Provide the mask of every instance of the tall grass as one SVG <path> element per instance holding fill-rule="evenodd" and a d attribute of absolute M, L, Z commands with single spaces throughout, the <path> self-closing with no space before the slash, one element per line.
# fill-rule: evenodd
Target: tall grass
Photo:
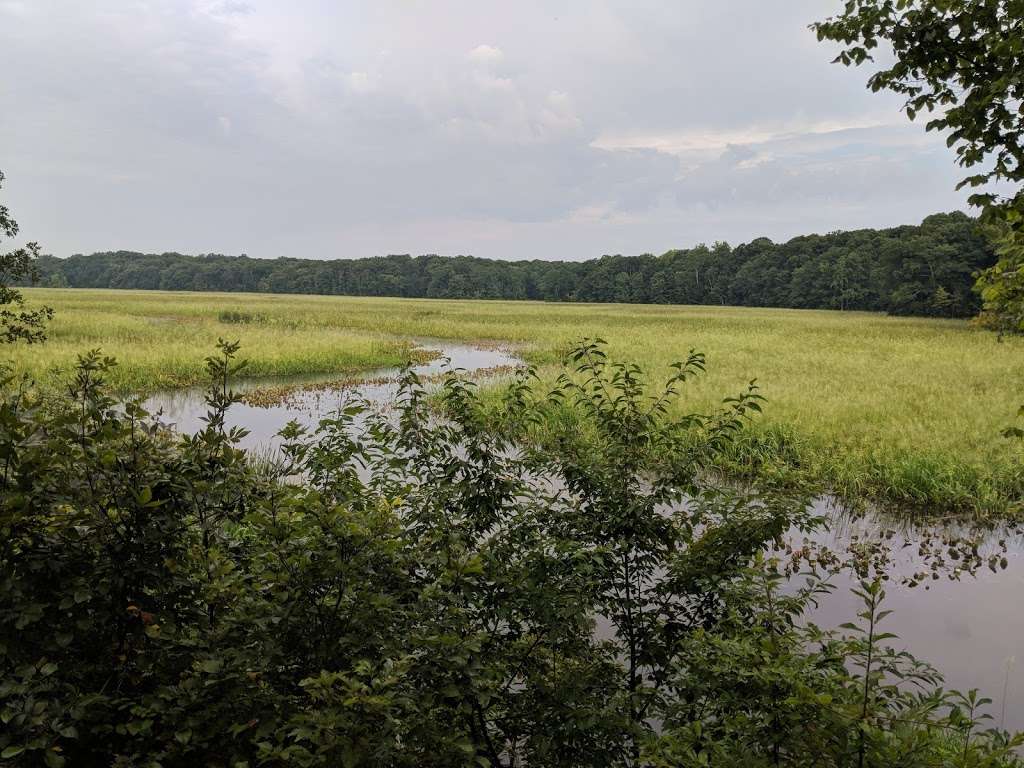
<path fill-rule="evenodd" d="M 288 376 L 315 373 L 349 374 L 381 366 L 399 365 L 408 357 L 412 343 L 379 330 L 350 328 L 301 305 L 291 309 L 288 301 L 272 301 L 273 313 L 254 308 L 262 297 L 108 291 L 26 290 L 28 300 L 46 303 L 58 309 L 45 344 L 8 350 L 18 371 L 25 371 L 45 381 L 52 380 L 73 366 L 76 354 L 95 348 L 117 358 L 120 364 L 108 378 L 117 392 L 139 392 L 194 384 L 204 379 L 204 357 L 212 352 L 218 337 L 241 340 L 249 365 L 246 373 L 253 376 Z"/>
<path fill-rule="evenodd" d="M 606 338 L 612 353 L 658 373 L 693 347 L 707 354 L 709 374 L 691 388 L 686 408 L 708 408 L 723 392 L 738 391 L 755 377 L 768 400 L 765 415 L 734 450 L 730 470 L 784 479 L 810 479 L 845 493 L 940 509 L 1005 509 L 1024 489 L 1017 445 L 998 436 L 1024 398 L 1024 343 L 1018 339 L 1003 340 L 961 321 L 896 318 L 874 314 L 749 308 L 553 304 L 524 302 L 414 300 L 337 297 L 34 289 L 26 292 L 30 300 L 49 303 L 58 311 L 46 346 L 15 349 L 15 365 L 39 375 L 71 364 L 74 353 L 98 346 L 124 363 L 115 384 L 124 389 L 152 388 L 195 381 L 217 335 L 240 339 L 254 375 L 294 374 L 357 369 L 396 364 L 408 351 L 408 339 L 419 336 L 466 340 L 492 340 L 524 344 L 524 356 L 542 369 L 556 362 L 571 341 L 585 335 Z M 259 322 L 222 322 L 223 317 L 259 318 Z"/>

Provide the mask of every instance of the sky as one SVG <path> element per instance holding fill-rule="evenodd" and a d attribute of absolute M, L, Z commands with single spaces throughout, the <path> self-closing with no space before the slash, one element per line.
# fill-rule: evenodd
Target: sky
<path fill-rule="evenodd" d="M 0 0 L 0 168 L 7 176 L 0 197 L 21 224 L 23 235 L 57 256 L 101 250 L 247 254 L 252 257 L 351 258 L 397 253 L 469 254 L 497 259 L 586 259 L 609 253 L 652 253 L 722 240 L 735 244 L 763 235 L 779 241 L 805 233 L 916 223 L 933 212 L 965 209 L 966 192 L 953 191 L 960 174 L 943 138 L 902 116 L 899 97 L 866 90 L 867 71 L 830 64 L 836 49 L 818 41 L 807 24 L 841 10 L 841 0 L 463 0 Z"/>

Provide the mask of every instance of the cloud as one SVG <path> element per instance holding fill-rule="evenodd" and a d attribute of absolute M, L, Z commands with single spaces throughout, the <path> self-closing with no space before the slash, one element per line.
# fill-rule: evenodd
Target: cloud
<path fill-rule="evenodd" d="M 656 251 L 718 237 L 734 241 L 765 233 L 777 238 L 820 228 L 897 224 L 963 204 L 952 159 L 940 139 L 901 119 L 897 100 L 864 90 L 865 73 L 829 65 L 832 55 L 805 27 L 822 12 L 819 0 L 774 4 L 593 0 L 483 5 L 450 0 L 418 5 L 396 0 L 351 5 L 319 0 L 218 0 L 139 0 L 134 3 L 0 0 L 0 44 L 10 65 L 0 85 L 0 98 L 18 117 L 0 122 L 0 167 L 7 173 L 6 200 L 26 230 L 57 254 L 117 247 L 320 257 L 361 256 L 398 251 L 474 252 L 481 256 L 582 258 L 605 252 Z"/>
<path fill-rule="evenodd" d="M 593 146 L 609 150 L 639 148 L 648 148 L 682 157 L 715 155 L 735 146 L 760 145 L 791 140 L 805 141 L 812 137 L 836 136 L 852 130 L 891 127 L 900 123 L 869 117 L 863 117 L 859 119 L 845 121 L 791 122 L 769 127 L 753 124 L 737 129 L 714 130 L 708 129 L 653 134 L 615 135 L 600 136 L 593 142 Z"/>
<path fill-rule="evenodd" d="M 0 15 L 5 15 L 21 17 L 29 15 L 29 6 L 22 0 L 2 0 L 0 3 Z"/>
<path fill-rule="evenodd" d="M 495 63 L 499 62 L 504 58 L 504 54 L 499 48 L 485 44 L 481 44 L 469 51 L 468 56 L 472 61 L 480 63 Z"/>
<path fill-rule="evenodd" d="M 254 9 L 252 5 L 244 0 L 218 0 L 205 6 L 205 12 L 214 16 L 222 16 L 226 17 L 240 15 L 247 15 L 253 13 Z"/>
<path fill-rule="evenodd" d="M 354 93 L 368 93 L 374 90 L 377 86 L 377 81 L 375 77 L 366 72 L 352 72 L 347 75 L 347 79 L 349 86 Z"/>

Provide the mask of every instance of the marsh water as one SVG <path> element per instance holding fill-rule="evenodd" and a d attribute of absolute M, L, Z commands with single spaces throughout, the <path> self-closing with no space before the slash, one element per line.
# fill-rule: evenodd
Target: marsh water
<path fill-rule="evenodd" d="M 386 405 L 396 396 L 398 368 L 382 368 L 365 372 L 358 381 L 346 381 L 333 386 L 338 377 L 329 375 L 275 379 L 241 380 L 231 385 L 235 391 L 243 394 L 266 389 L 291 389 L 290 393 L 276 402 L 257 405 L 244 402 L 233 405 L 227 415 L 227 427 L 244 426 L 250 433 L 239 442 L 241 447 L 260 450 L 273 449 L 279 443 L 278 432 L 293 420 L 310 429 L 353 398 L 361 398 L 372 404 Z M 523 363 L 511 350 L 500 348 L 484 348 L 470 345 L 425 341 L 417 349 L 436 356 L 430 361 L 414 367 L 415 373 L 425 378 L 437 375 L 450 368 L 461 369 L 471 376 L 486 379 L 489 373 L 507 370 Z M 205 392 L 201 387 L 158 392 L 146 401 L 147 410 L 161 413 L 161 420 L 184 433 L 191 433 L 203 428 L 202 418 L 206 413 Z"/>
<path fill-rule="evenodd" d="M 918 546 L 926 532 L 914 524 L 880 511 L 851 518 L 832 498 L 821 498 L 814 504 L 829 521 L 829 530 L 814 535 L 814 540 L 840 551 L 852 542 L 884 539 L 883 531 L 894 532 L 884 544 L 892 558 L 884 608 L 894 611 L 881 623 L 881 629 L 898 635 L 891 645 L 912 652 L 915 657 L 931 664 L 945 677 L 945 687 L 965 691 L 975 688 L 993 701 L 988 710 L 994 719 L 989 725 L 1003 725 L 1010 730 L 1024 730 L 1024 538 L 1020 532 L 1004 530 L 977 531 L 951 530 L 953 536 L 966 534 L 979 539 L 982 561 L 995 554 L 995 571 L 984 565 L 971 574 L 963 573 L 953 578 L 959 562 L 947 559 L 946 567 L 935 572 L 938 577 L 911 587 L 901 583 L 900 576 L 909 577 L 923 570 Z M 834 627 L 848 621 L 864 624 L 854 617 L 864 606 L 850 591 L 858 580 L 845 574 L 831 579 L 836 589 L 810 617 L 822 627 Z M 926 533 L 941 535 L 944 531 L 932 527 Z"/>
<path fill-rule="evenodd" d="M 1019 533 L 992 530 L 982 537 L 981 555 L 995 554 L 1000 564 L 994 571 L 984 567 L 952 579 L 957 563 L 952 561 L 937 577 L 912 588 L 901 583 L 900 575 L 909 576 L 923 567 L 918 547 L 923 533 L 911 523 L 882 512 L 851 516 L 829 497 L 815 501 L 815 509 L 830 520 L 829 530 L 815 535 L 814 542 L 841 552 L 852 543 L 871 539 L 884 540 L 892 560 L 885 608 L 893 610 L 881 628 L 899 635 L 892 645 L 911 650 L 916 657 L 932 664 L 944 675 L 947 687 L 965 690 L 975 687 L 994 701 L 989 708 L 994 724 L 1024 731 L 1024 541 Z M 234 389 L 243 392 L 274 386 L 289 388 L 290 394 L 279 401 L 255 405 L 239 403 L 229 411 L 228 426 L 242 426 L 250 431 L 241 444 L 249 449 L 274 450 L 277 432 L 292 420 L 311 428 L 354 395 L 384 406 L 396 395 L 395 368 L 367 372 L 362 381 L 333 385 L 330 377 L 266 381 L 240 381 Z M 435 375 L 452 366 L 484 380 L 521 363 L 512 350 L 426 341 L 420 347 L 439 356 L 414 368 L 423 378 Z M 157 393 L 146 402 L 151 412 L 161 411 L 163 421 L 186 433 L 202 428 L 206 408 L 201 388 Z M 857 580 L 845 576 L 832 578 L 835 590 L 810 617 L 822 627 L 833 627 L 855 618 L 861 606 L 850 590 Z M 793 545 L 800 546 L 799 537 L 794 534 Z"/>

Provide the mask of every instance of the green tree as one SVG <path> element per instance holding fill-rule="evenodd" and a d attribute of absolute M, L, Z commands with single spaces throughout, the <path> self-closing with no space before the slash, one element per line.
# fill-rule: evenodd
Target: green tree
<path fill-rule="evenodd" d="M 944 287 L 940 285 L 936 289 L 932 297 L 932 303 L 938 312 L 945 315 L 950 315 L 955 303 L 955 298 Z"/>
<path fill-rule="evenodd" d="M 732 249 L 725 243 L 633 257 L 609 256 L 584 262 L 496 261 L 470 257 L 396 256 L 326 261 L 303 259 L 252 259 L 214 254 L 191 256 L 173 253 L 102 252 L 59 259 L 43 255 L 37 265 L 47 286 L 141 289 L 309 292 L 330 295 L 383 295 L 448 298 L 540 299 L 562 301 L 704 304 L 854 309 L 909 314 L 935 314 L 935 308 L 926 300 L 940 284 L 957 299 L 949 314 L 964 316 L 975 314 L 982 304 L 972 291 L 974 272 L 992 266 L 996 259 L 990 244 L 977 231 L 976 221 L 961 212 L 928 216 L 920 225 L 804 236 L 780 244 L 763 237 Z M 849 261 L 835 281 L 835 261 L 844 253 Z"/>
<path fill-rule="evenodd" d="M 607 361 L 601 342 L 575 345 L 555 390 L 542 390 L 525 370 L 492 402 L 453 372 L 431 396 L 412 370 L 403 375 L 394 413 L 374 413 L 352 401 L 309 432 L 293 423 L 284 430 L 281 459 L 257 461 L 236 445 L 245 430 L 227 428 L 237 344 L 223 342 L 207 363 L 209 412 L 198 434 L 170 435 L 135 402 L 115 402 L 103 381 L 113 362 L 95 353 L 82 356 L 65 392 L 42 408 L 12 379 L 0 391 L 0 764 L 14 766 L 384 766 L 430 768 L 645 766 L 1016 766 L 1021 739 L 979 729 L 980 698 L 947 694 L 932 671 L 887 646 L 879 580 L 862 584 L 864 609 L 846 634 L 823 633 L 801 618 L 810 602 L 828 593 L 818 580 L 799 588 L 766 552 L 773 538 L 794 524 L 812 523 L 801 500 L 715 488 L 707 471 L 760 401 L 753 390 L 729 399 L 716 411 L 679 417 L 672 403 L 704 368 L 702 355 L 690 354 L 651 395 L 637 366 Z M 554 415 L 553 434 L 532 430 Z"/>
<path fill-rule="evenodd" d="M 992 233 L 991 237 L 996 244 L 997 263 L 979 274 L 977 288 L 983 300 L 982 321 L 1003 333 L 1018 333 L 1024 330 L 1024 239 L 1004 225 L 993 224 L 990 228 Z"/>
<path fill-rule="evenodd" d="M 53 315 L 52 309 L 45 307 L 29 310 L 24 308 L 24 298 L 21 292 L 11 286 L 26 282 L 35 282 L 39 276 L 36 266 L 36 261 L 40 255 L 40 249 L 37 243 L 29 242 L 22 247 L 0 254 L 0 339 L 8 343 L 24 341 L 30 344 L 45 340 L 45 324 Z M 18 224 L 11 216 L 8 208 L 0 203 L 0 236 L 12 239 L 19 233 Z M 0 189 L 4 183 L 4 174 L 0 171 Z"/>
<path fill-rule="evenodd" d="M 838 42 L 844 47 L 834 61 L 850 66 L 876 62 L 872 52 L 884 41 L 895 56 L 890 66 L 879 68 L 867 81 L 872 91 L 889 90 L 905 96 L 903 109 L 911 120 L 926 112 L 933 115 L 926 124 L 926 130 L 946 132 L 948 146 L 955 147 L 958 165 L 976 171 L 963 179 L 958 187 L 986 188 L 969 196 L 970 203 L 982 207 L 985 222 L 1004 221 L 1011 253 L 1024 243 L 1024 64 L 1024 0 L 847 0 L 843 13 L 812 25 L 820 39 Z M 979 289 L 1002 295 L 1013 292 L 998 288 L 999 281 L 1015 279 L 1016 266 L 987 272 Z M 986 304 L 988 310 L 1019 315 L 1019 309 L 996 300 Z M 1011 191 L 1002 196 L 991 183 L 1010 183 Z"/>

